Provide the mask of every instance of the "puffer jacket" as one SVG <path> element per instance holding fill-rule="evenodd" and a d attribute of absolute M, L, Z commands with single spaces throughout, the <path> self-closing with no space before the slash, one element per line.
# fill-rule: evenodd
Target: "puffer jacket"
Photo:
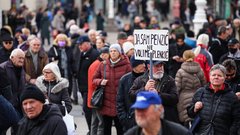
<path fill-rule="evenodd" d="M 163 102 L 164 110 L 164 118 L 170 121 L 177 122 L 179 122 L 177 109 L 178 97 L 177 89 L 176 87 L 175 80 L 171 77 L 165 73 L 164 74 L 161 80 L 158 79 L 156 82 L 155 86 L 158 93 L 161 97 Z M 138 92 L 143 91 L 146 89 L 144 88 L 146 84 L 149 79 L 149 71 L 146 71 L 143 75 L 137 78 L 133 83 L 132 87 L 131 87 L 129 92 L 132 102 L 135 102 L 136 96 Z"/>
<path fill-rule="evenodd" d="M 26 117 L 22 119 L 19 123 L 19 125 L 17 135 L 67 135 L 67 129 L 65 124 L 62 118 L 62 116 L 57 106 L 53 105 L 44 105 L 42 111 L 38 117 L 34 119 L 29 119 Z"/>
<path fill-rule="evenodd" d="M 100 114 L 113 117 L 117 116 L 116 107 L 116 99 L 119 81 L 122 76 L 127 73 L 131 71 L 131 66 L 127 56 L 123 55 L 122 55 L 120 61 L 113 65 L 110 61 L 109 58 L 106 62 L 106 80 L 108 80 L 108 81 L 105 87 L 104 94 L 104 100 L 103 107 L 99 110 Z M 105 64 L 101 63 L 95 74 L 93 78 L 93 83 L 97 86 L 99 86 L 103 78 L 104 70 L 104 65 Z"/>
<path fill-rule="evenodd" d="M 58 105 L 63 115 L 64 114 L 65 116 L 65 108 L 62 104 L 62 101 L 64 101 L 66 106 L 67 111 L 70 112 L 72 108 L 71 100 L 68 93 L 68 89 L 67 89 L 69 84 L 68 80 L 64 78 L 61 78 L 59 82 L 54 81 L 50 82 L 45 81 L 43 76 L 41 76 L 37 78 L 36 82 L 36 86 L 47 96 L 50 103 L 53 103 Z"/>
<path fill-rule="evenodd" d="M 188 117 L 186 108 L 190 105 L 192 98 L 197 89 L 204 86 L 205 84 L 205 79 L 203 71 L 202 72 L 201 68 L 198 63 L 194 62 L 184 62 L 181 66 L 176 75 L 175 80 L 177 88 L 179 95 L 178 109 L 179 117 L 180 122 L 189 122 L 191 119 Z"/>
<path fill-rule="evenodd" d="M 240 121 L 240 104 L 238 99 L 234 92 L 225 84 L 225 86 L 224 90 L 220 90 L 215 93 L 214 92 L 210 87 L 211 86 L 207 85 L 206 86 L 199 89 L 197 91 L 194 95 L 191 105 L 188 108 L 188 113 L 189 117 L 193 118 L 195 117 L 197 113 L 194 113 L 194 106 L 197 101 L 200 101 L 200 97 L 203 104 L 203 108 L 199 111 L 198 112 L 199 117 L 200 115 L 201 120 L 199 124 L 196 129 L 196 133 L 200 133 L 205 130 L 205 126 L 209 124 L 216 105 L 217 100 L 219 99 L 220 95 L 222 95 L 219 106 L 218 106 L 215 117 L 213 121 L 213 125 L 215 133 L 215 135 L 237 135 L 237 130 L 239 129 Z"/>

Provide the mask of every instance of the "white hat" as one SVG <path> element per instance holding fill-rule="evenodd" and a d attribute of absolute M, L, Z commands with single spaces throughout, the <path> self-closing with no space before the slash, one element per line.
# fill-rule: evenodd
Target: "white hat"
<path fill-rule="evenodd" d="M 200 44 L 204 44 L 202 45 L 208 46 L 209 38 L 210 37 L 206 34 L 203 34 L 199 35 L 199 36 L 197 40 L 197 45 Z"/>
<path fill-rule="evenodd" d="M 77 34 L 81 31 L 80 30 L 78 26 L 74 24 L 75 25 L 70 26 L 70 34 Z"/>
<path fill-rule="evenodd" d="M 130 42 L 127 42 L 123 43 L 123 50 L 126 55 L 129 50 L 134 48 L 134 45 Z"/>
<path fill-rule="evenodd" d="M 60 72 L 58 65 L 52 62 L 46 65 L 45 66 L 43 69 L 43 71 L 47 69 L 51 70 L 54 74 L 56 76 L 56 80 L 58 81 L 62 78 Z"/>

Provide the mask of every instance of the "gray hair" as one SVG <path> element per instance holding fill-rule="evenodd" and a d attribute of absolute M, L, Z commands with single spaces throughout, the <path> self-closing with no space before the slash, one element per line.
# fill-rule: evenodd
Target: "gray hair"
<path fill-rule="evenodd" d="M 157 111 L 160 107 L 160 105 L 159 104 L 155 104 L 154 106 L 154 110 Z M 163 119 L 164 119 L 164 109 L 163 107 L 161 113 L 160 118 Z"/>
<path fill-rule="evenodd" d="M 30 45 L 33 44 L 34 41 L 36 41 L 40 42 L 40 46 L 41 44 L 41 40 L 37 37 L 32 37 L 34 38 L 30 39 L 29 43 Z"/>
<path fill-rule="evenodd" d="M 18 48 L 15 49 L 11 52 L 10 59 L 15 56 L 19 55 L 21 53 L 25 55 L 24 51 Z"/>
<path fill-rule="evenodd" d="M 226 69 L 223 65 L 219 64 L 217 64 L 213 66 L 212 67 L 210 70 L 210 75 L 212 71 L 219 70 L 223 73 L 224 77 L 226 77 Z"/>

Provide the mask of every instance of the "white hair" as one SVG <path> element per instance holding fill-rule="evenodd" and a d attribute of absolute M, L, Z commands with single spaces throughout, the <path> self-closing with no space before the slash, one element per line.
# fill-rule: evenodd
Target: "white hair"
<path fill-rule="evenodd" d="M 17 48 L 13 50 L 10 55 L 10 59 L 15 56 L 19 55 L 20 54 L 24 54 L 25 55 L 24 51 L 18 48 Z"/>
<path fill-rule="evenodd" d="M 41 45 L 41 40 L 37 37 L 33 37 L 29 42 L 30 45 L 33 44 L 34 41 L 36 41 L 40 42 Z"/>

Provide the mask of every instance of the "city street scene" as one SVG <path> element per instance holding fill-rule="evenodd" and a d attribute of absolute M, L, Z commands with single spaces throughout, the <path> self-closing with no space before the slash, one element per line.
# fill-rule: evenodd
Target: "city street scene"
<path fill-rule="evenodd" d="M 219 135 L 240 135 L 240 4 L 240 0 L 0 0 L 0 131 L 0 135 L 192 135 L 196 134 Z"/>

